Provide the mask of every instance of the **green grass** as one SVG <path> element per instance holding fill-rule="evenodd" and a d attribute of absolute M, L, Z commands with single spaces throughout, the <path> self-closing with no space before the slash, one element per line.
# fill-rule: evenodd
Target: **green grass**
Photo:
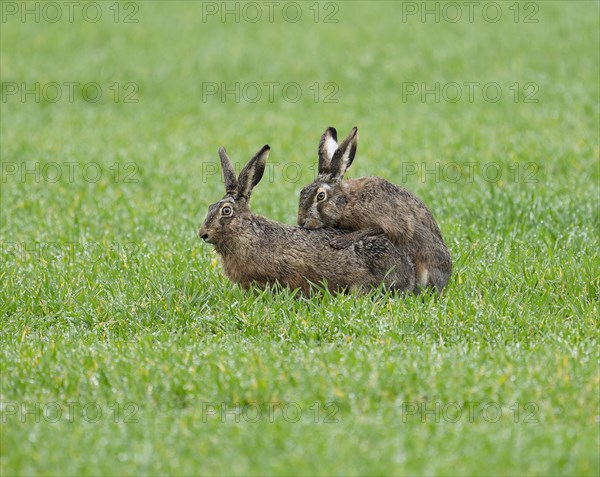
<path fill-rule="evenodd" d="M 598 475 L 599 413 L 598 335 L 599 269 L 599 19 L 597 2 L 536 2 L 538 23 L 514 22 L 512 2 L 502 2 L 503 17 L 496 23 L 485 22 L 477 9 L 474 22 L 419 21 L 417 14 L 403 23 L 401 2 L 339 2 L 335 23 L 313 22 L 314 3 L 302 3 L 303 19 L 289 24 L 278 13 L 272 22 L 202 20 L 202 2 L 139 2 L 136 23 L 114 23 L 112 2 L 102 3 L 103 18 L 94 24 L 82 20 L 79 9 L 72 23 L 8 19 L 1 24 L 1 232 L 1 414 L 0 471 L 1 475 L 252 474 Z M 239 167 L 265 142 L 271 145 L 270 169 L 253 194 L 252 211 L 283 222 L 294 223 L 299 190 L 313 178 L 318 137 L 329 124 L 345 135 L 356 124 L 361 136 L 357 157 L 348 176 L 381 175 L 418 193 L 436 216 L 455 261 L 453 276 L 442 297 L 348 296 L 319 295 L 307 301 L 288 291 L 243 291 L 225 279 L 215 253 L 195 235 L 209 204 L 223 196 L 216 149 L 223 144 Z M 264 92 L 259 102 L 203 96 L 203 84 L 298 83 L 303 95 L 296 103 Z M 431 88 L 436 84 L 479 82 L 473 101 L 402 95 L 409 82 Z M 30 88 L 75 81 L 71 103 L 66 86 L 57 102 L 49 89 L 41 98 L 8 94 L 15 85 Z M 96 82 L 104 93 L 96 103 L 82 100 L 83 84 Z M 504 95 L 495 103 L 481 97 L 483 84 L 498 83 Z M 335 103 L 323 102 L 330 83 L 336 84 Z M 321 16 L 333 10 L 324 3 L 319 6 Z M 523 102 L 534 89 L 536 103 Z M 119 82 L 119 98 L 109 87 Z M 137 103 L 123 102 L 128 93 Z"/>

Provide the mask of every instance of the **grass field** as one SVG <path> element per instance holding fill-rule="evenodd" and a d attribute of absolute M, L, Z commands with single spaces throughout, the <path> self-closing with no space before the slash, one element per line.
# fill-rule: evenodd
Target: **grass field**
<path fill-rule="evenodd" d="M 599 475 L 598 305 L 600 296 L 599 3 L 591 1 L 482 2 L 480 6 L 431 2 L 355 2 L 247 3 L 145 1 L 84 3 L 1 2 L 1 212 L 0 327 L 1 417 L 0 470 L 1 475 L 301 474 L 338 475 Z M 223 144 L 239 168 L 266 142 L 272 147 L 269 170 L 253 194 L 252 211 L 282 222 L 295 223 L 299 190 L 314 177 L 318 137 L 329 124 L 344 135 L 356 124 L 362 138 L 349 176 L 380 175 L 417 193 L 435 214 L 454 259 L 453 276 L 442 296 L 318 296 L 304 300 L 287 291 L 245 292 L 225 279 L 216 253 L 196 236 L 208 206 L 224 194 L 216 150 Z"/>

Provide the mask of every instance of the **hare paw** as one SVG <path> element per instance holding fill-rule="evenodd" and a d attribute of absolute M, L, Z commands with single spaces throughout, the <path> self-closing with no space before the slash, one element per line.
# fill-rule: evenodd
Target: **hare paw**
<path fill-rule="evenodd" d="M 329 243 L 332 248 L 336 249 L 344 249 L 349 247 L 356 242 L 356 237 L 352 234 L 345 234 L 332 238 Z"/>

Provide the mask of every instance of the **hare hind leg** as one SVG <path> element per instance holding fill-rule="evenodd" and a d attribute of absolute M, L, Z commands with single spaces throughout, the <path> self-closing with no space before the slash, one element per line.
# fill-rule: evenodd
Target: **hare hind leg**
<path fill-rule="evenodd" d="M 341 235 L 335 237 L 330 240 L 330 246 L 336 249 L 342 249 L 346 248 L 363 239 L 367 237 L 379 235 L 383 233 L 383 230 L 379 229 L 361 229 Z"/>
<path fill-rule="evenodd" d="M 431 268 L 431 272 L 429 278 L 429 286 L 435 287 L 439 293 L 445 288 L 449 279 L 449 273 L 443 271 L 438 268 Z"/>

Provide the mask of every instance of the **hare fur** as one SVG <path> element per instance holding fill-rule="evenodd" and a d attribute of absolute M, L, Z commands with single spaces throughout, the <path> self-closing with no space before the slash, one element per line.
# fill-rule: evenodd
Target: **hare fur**
<path fill-rule="evenodd" d="M 336 227 L 354 232 L 354 234 L 338 237 L 331 244 L 337 247 L 343 247 L 365 234 L 370 235 L 382 232 L 395 245 L 408 253 L 415 264 L 416 282 L 419 287 L 434 287 L 440 292 L 446 285 L 452 272 L 452 261 L 450 252 L 445 244 L 439 227 L 428 208 L 417 196 L 405 189 L 379 177 L 367 177 L 343 180 L 343 176 L 354 160 L 358 142 L 358 131 L 355 127 L 338 147 L 336 130 L 330 126 L 323 134 L 319 144 L 318 177 L 301 191 L 298 214 L 298 225 L 307 228 Z"/>
<path fill-rule="evenodd" d="M 269 285 L 277 284 L 293 289 L 299 289 L 306 295 L 310 294 L 312 284 L 326 283 L 330 292 L 345 292 L 355 290 L 365 292 L 383 283 L 386 289 L 397 291 L 415 291 L 414 265 L 408 254 L 403 250 L 395 246 L 382 234 L 367 234 L 353 241 L 345 248 L 335 248 L 331 246 L 332 240 L 350 234 L 346 231 L 327 228 L 313 230 L 279 223 L 254 214 L 250 211 L 249 202 L 252 190 L 262 178 L 270 148 L 266 144 L 247 164 L 236 179 L 231 161 L 222 147 L 219 152 L 225 183 L 226 194 L 223 198 L 210 206 L 205 220 L 199 231 L 199 236 L 206 242 L 214 245 L 216 251 L 221 257 L 225 275 L 232 281 L 247 289 L 253 285 L 263 288 Z"/>

